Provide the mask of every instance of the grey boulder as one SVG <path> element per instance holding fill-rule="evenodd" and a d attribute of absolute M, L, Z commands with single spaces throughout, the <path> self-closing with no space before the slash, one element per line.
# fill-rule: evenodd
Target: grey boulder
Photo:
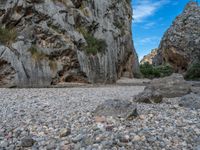
<path fill-rule="evenodd" d="M 173 74 L 170 76 L 166 77 L 152 80 L 148 86 L 144 89 L 144 91 L 133 97 L 133 101 L 135 102 L 148 103 L 160 103 L 165 96 L 165 98 L 169 98 L 180 97 L 189 94 L 191 91 L 191 85 L 187 82 L 184 79 L 182 75 L 178 74 Z"/>
<path fill-rule="evenodd" d="M 157 79 L 152 80 L 152 81 L 149 86 L 146 87 L 149 89 L 154 89 L 155 92 L 157 92 L 162 95 L 162 96 L 167 98 L 180 97 L 190 93 L 191 92 L 191 88 L 190 84 L 186 82 L 181 74 L 172 74 L 171 76 Z"/>

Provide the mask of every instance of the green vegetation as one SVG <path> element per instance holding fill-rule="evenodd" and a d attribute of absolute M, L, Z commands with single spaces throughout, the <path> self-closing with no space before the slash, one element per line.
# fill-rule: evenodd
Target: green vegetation
<path fill-rule="evenodd" d="M 39 61 L 45 58 L 46 58 L 46 56 L 42 51 L 38 51 L 38 48 L 34 45 L 32 45 L 28 50 L 31 54 L 33 59 L 37 61 Z"/>
<path fill-rule="evenodd" d="M 158 70 L 155 69 L 155 67 L 152 67 L 154 66 L 148 63 L 143 63 L 145 64 L 140 65 L 140 70 L 142 74 L 145 78 L 151 78 L 160 77 L 160 75 L 158 71 Z"/>
<path fill-rule="evenodd" d="M 173 73 L 173 70 L 171 66 L 166 64 L 167 65 L 155 66 L 154 66 L 148 63 L 145 63 L 140 65 L 140 70 L 143 76 L 143 77 L 153 79 L 151 78 L 155 78 L 169 76 Z"/>
<path fill-rule="evenodd" d="M 94 55 L 98 53 L 99 52 L 104 52 L 107 46 L 106 42 L 105 41 L 101 39 L 97 39 L 91 35 L 89 34 L 88 33 L 85 37 L 87 44 L 88 44 L 85 48 L 85 49 L 88 54 L 92 54 Z"/>
<path fill-rule="evenodd" d="M 172 67 L 168 64 L 164 64 L 166 65 L 163 65 L 155 67 L 156 71 L 157 69 L 160 74 L 160 78 L 161 77 L 169 76 L 174 72 Z"/>
<path fill-rule="evenodd" d="M 106 48 L 107 48 L 107 44 L 104 40 L 95 38 L 92 34 L 86 31 L 87 30 L 83 28 L 79 28 L 78 31 L 83 34 L 84 37 L 87 43 L 87 47 L 86 45 L 84 48 L 87 54 L 91 54 L 95 55 L 99 52 L 101 52 L 101 53 L 105 52 Z"/>
<path fill-rule="evenodd" d="M 186 73 L 185 78 L 185 79 L 190 80 L 200 80 L 200 61 L 196 62 L 192 64 L 191 64 Z"/>
<path fill-rule="evenodd" d="M 44 53 L 43 52 L 38 50 L 37 46 L 33 45 L 27 50 L 31 53 L 32 58 L 36 61 L 39 62 L 45 59 L 48 61 L 49 61 L 49 66 L 51 70 L 56 71 L 57 69 L 57 64 L 56 60 L 54 60 L 50 58 Z"/>
<path fill-rule="evenodd" d="M 16 30 L 15 29 L 11 29 L 0 27 L 0 43 L 4 44 L 5 45 L 9 45 L 16 40 L 17 34 Z"/>

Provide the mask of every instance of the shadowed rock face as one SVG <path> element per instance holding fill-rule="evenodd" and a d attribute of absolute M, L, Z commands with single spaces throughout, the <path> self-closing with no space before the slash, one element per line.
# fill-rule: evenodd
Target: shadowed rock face
<path fill-rule="evenodd" d="M 107 0 L 93 0 L 89 1 L 77 0 L 74 1 L 68 0 L 63 1 L 59 0 L 8 0 L 0 2 L 0 19 L 1 29 L 15 30 L 16 37 L 11 41 L 0 41 L 0 60 L 4 60 L 9 63 L 11 67 L 15 70 L 14 79 L 14 84 L 19 87 L 45 87 L 54 84 L 58 84 L 62 82 L 88 82 L 97 83 L 95 82 L 108 83 L 115 82 L 119 77 L 124 76 L 134 77 L 138 72 L 138 60 L 133 45 L 131 31 L 132 11 L 129 1 Z M 3 83 L 1 87 L 5 85 Z"/>
<path fill-rule="evenodd" d="M 14 69 L 13 69 L 9 63 L 4 60 L 0 60 L 0 86 L 7 85 L 8 87 L 12 86 L 13 83 L 12 82 L 14 81 L 15 73 L 16 73 Z"/>
<path fill-rule="evenodd" d="M 196 60 L 199 59 L 200 53 L 200 27 L 199 29 L 200 23 L 200 8 L 196 2 L 189 2 L 186 6 L 182 14 L 177 17 L 170 28 L 167 30 L 161 42 L 158 50 L 158 54 L 154 57 L 153 62 L 154 64 L 159 65 L 164 63 L 168 63 L 171 64 L 176 72 L 182 72 L 186 71 L 189 65 Z"/>

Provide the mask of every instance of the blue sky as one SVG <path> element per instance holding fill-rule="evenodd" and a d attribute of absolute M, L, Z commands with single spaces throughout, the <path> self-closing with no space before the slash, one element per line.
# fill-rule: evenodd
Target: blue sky
<path fill-rule="evenodd" d="M 185 6 L 189 1 L 190 0 L 132 0 L 133 14 L 133 21 L 132 28 L 134 44 L 140 60 L 143 56 L 147 54 L 153 49 L 158 47 L 161 39 L 165 31 L 169 28 L 176 16 L 178 16 L 183 10 Z"/>

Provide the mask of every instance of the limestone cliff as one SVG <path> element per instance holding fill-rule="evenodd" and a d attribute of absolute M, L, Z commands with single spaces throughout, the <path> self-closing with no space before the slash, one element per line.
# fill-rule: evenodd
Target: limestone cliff
<path fill-rule="evenodd" d="M 142 60 L 141 59 L 140 64 L 143 64 L 147 62 L 147 63 L 152 64 L 153 64 L 153 60 L 156 55 L 157 55 L 158 49 L 154 49 L 150 52 L 152 53 L 148 53 L 150 54 L 144 56 Z"/>
<path fill-rule="evenodd" d="M 200 58 L 200 8 L 197 2 L 192 2 L 191 0 L 186 6 L 182 14 L 177 17 L 170 28 L 167 31 L 164 35 L 161 42 L 158 50 L 158 54 L 154 58 L 153 62 L 158 65 L 164 63 L 168 62 L 167 63 L 171 64 L 176 72 L 182 72 L 186 71 L 189 65 L 193 62 Z"/>
<path fill-rule="evenodd" d="M 138 71 L 138 60 L 133 46 L 131 30 L 132 13 L 130 0 L 78 0 L 0 0 L 0 68 L 1 72 L 0 77 L 0 86 L 37 87 L 45 87 L 54 84 L 58 84 L 62 82 L 74 82 L 109 83 L 114 82 L 123 75 L 127 75 L 127 71 L 129 77 L 133 77 Z"/>

